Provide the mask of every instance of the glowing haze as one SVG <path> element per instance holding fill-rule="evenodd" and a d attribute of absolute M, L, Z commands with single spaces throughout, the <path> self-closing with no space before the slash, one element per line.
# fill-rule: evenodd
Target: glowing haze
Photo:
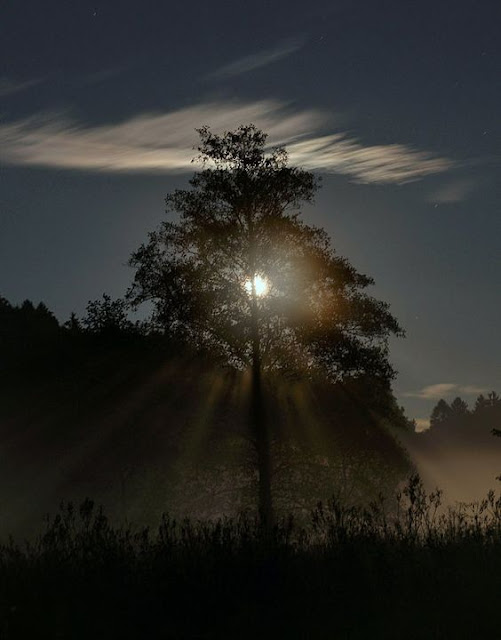
<path fill-rule="evenodd" d="M 269 283 L 268 279 L 260 275 L 256 275 L 253 280 L 247 280 L 244 285 L 247 292 L 250 296 L 253 292 L 253 287 L 257 297 L 264 297 L 268 293 L 269 289 Z"/>

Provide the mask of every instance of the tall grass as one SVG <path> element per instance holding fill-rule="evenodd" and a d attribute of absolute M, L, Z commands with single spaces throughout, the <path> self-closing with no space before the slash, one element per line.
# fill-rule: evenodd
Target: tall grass
<path fill-rule="evenodd" d="M 20 544 L 11 539 L 0 547 L 0 638 L 8 638 L 351 638 L 454 638 L 501 637 L 498 609 L 501 580 L 501 500 L 491 492 L 482 502 L 450 508 L 441 507 L 441 492 L 427 493 L 416 475 L 393 501 L 382 498 L 365 507 L 350 507 L 333 500 L 315 507 L 308 526 L 299 526 L 289 517 L 264 535 L 255 519 L 249 516 L 207 522 L 177 521 L 164 514 L 157 532 L 129 526 L 115 527 L 89 499 L 76 508 L 71 504 L 62 504 L 59 513 L 46 521 L 44 530 L 34 542 Z"/>

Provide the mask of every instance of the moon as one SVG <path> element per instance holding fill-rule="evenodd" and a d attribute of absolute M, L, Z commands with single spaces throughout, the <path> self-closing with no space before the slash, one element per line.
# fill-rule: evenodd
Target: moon
<path fill-rule="evenodd" d="M 261 297 L 265 296 L 268 292 L 269 288 L 269 284 L 267 279 L 260 275 L 256 275 L 252 283 L 251 279 L 246 280 L 244 284 L 246 290 L 249 295 L 252 295 L 253 287 L 254 282 L 254 286 L 255 294 L 257 297 Z"/>

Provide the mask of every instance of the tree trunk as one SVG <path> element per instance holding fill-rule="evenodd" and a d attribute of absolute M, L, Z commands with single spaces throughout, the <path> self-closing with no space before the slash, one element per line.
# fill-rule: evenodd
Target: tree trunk
<path fill-rule="evenodd" d="M 269 431 L 267 422 L 262 388 L 260 342 L 258 319 L 258 311 L 254 285 L 253 283 L 252 300 L 252 316 L 251 323 L 253 352 L 250 409 L 250 427 L 256 450 L 257 457 L 258 479 L 259 486 L 258 491 L 258 507 L 260 523 L 264 530 L 269 530 L 273 525 L 274 519 L 271 490 L 271 464 Z"/>

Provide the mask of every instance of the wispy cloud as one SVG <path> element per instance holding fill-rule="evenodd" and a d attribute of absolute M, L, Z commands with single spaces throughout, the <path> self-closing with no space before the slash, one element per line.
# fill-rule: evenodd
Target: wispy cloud
<path fill-rule="evenodd" d="M 453 383 L 437 383 L 439 384 L 430 385 L 425 387 L 420 390 L 413 392 L 407 392 L 403 394 L 406 397 L 412 397 L 426 399 L 440 399 L 454 394 L 473 395 L 477 395 L 488 392 L 487 388 L 465 385 L 461 385 Z"/>
<path fill-rule="evenodd" d="M 6 77 L 0 77 L 0 97 L 4 97 L 15 94 L 21 92 L 41 83 L 44 80 L 40 78 L 22 81 L 17 81 L 10 79 Z"/>
<path fill-rule="evenodd" d="M 273 48 L 258 52 L 252 54 L 241 58 L 219 68 L 205 76 L 205 79 L 213 80 L 227 78 L 243 74 L 276 62 L 296 52 L 304 46 L 306 39 L 298 37 L 285 40 L 280 43 Z"/>
<path fill-rule="evenodd" d="M 441 204 L 452 204 L 464 201 L 475 188 L 475 182 L 470 179 L 464 179 L 462 180 L 457 180 L 446 183 L 430 194 L 430 196 L 426 199 L 430 202 Z"/>
<path fill-rule="evenodd" d="M 307 169 L 343 174 L 358 183 L 404 183 L 448 170 L 455 165 L 451 160 L 402 144 L 368 146 L 344 133 L 318 135 L 328 125 L 330 118 L 325 112 L 313 109 L 294 112 L 285 104 L 278 101 L 269 100 L 247 103 L 231 102 L 205 103 L 166 113 L 144 113 L 119 123 L 91 127 L 82 125 L 61 114 L 35 115 L 29 118 L 0 124 L 0 161 L 13 165 L 29 165 L 100 171 L 138 171 L 164 173 L 192 170 L 193 149 L 199 139 L 194 129 L 208 123 L 215 132 L 230 130 L 242 124 L 253 122 L 269 134 L 270 146 L 286 144 L 291 162 Z"/>
<path fill-rule="evenodd" d="M 289 148 L 290 153 L 296 163 L 306 168 L 315 169 L 322 169 L 329 172 L 347 175 L 360 183 L 396 183 L 401 184 L 417 180 L 429 175 L 440 173 L 452 168 L 453 162 L 446 158 L 437 156 L 426 151 L 418 150 L 404 144 L 376 145 L 368 146 L 342 132 L 331 135 L 313 138 L 293 144 Z"/>

